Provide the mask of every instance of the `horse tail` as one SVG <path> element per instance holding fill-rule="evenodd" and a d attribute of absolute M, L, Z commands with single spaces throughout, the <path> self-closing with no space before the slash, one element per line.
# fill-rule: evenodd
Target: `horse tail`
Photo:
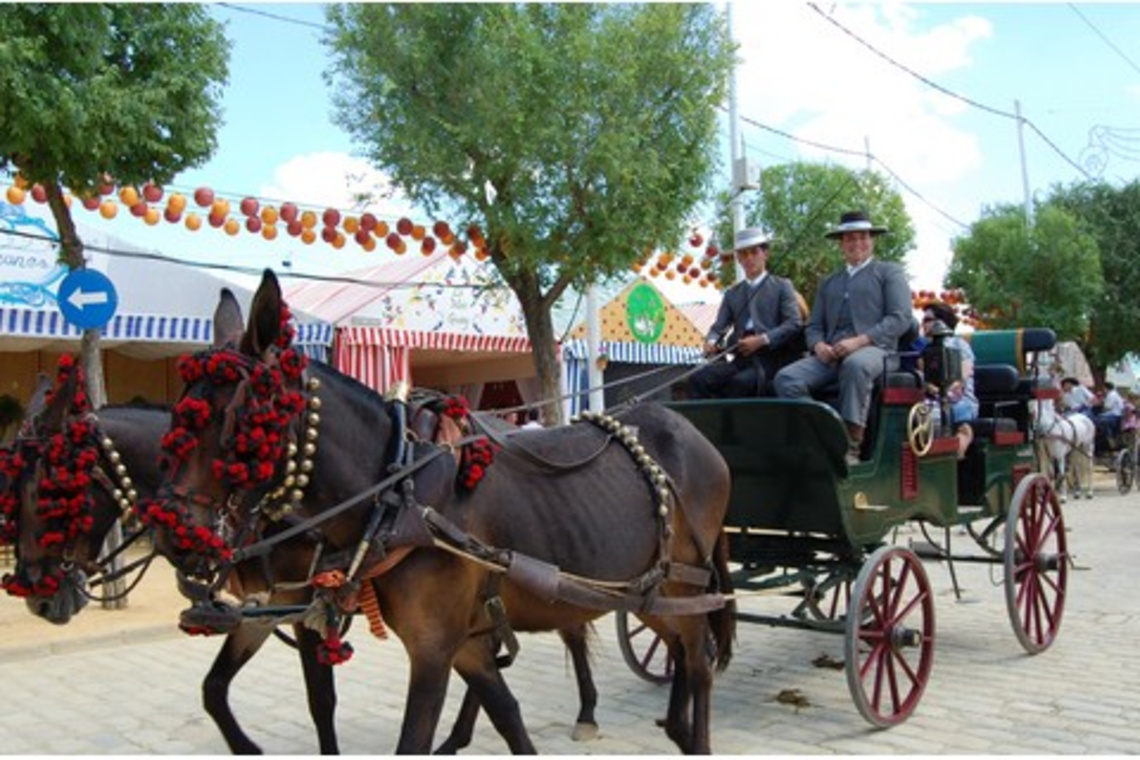
<path fill-rule="evenodd" d="M 715 646 L 714 664 L 718 672 L 726 669 L 732 657 L 732 650 L 736 629 L 736 601 L 729 597 L 723 607 L 708 613 L 708 619 Z M 707 590 L 731 596 L 733 590 L 731 577 L 728 566 L 729 551 L 727 535 L 721 530 L 714 550 L 713 559 L 714 571 Z"/>

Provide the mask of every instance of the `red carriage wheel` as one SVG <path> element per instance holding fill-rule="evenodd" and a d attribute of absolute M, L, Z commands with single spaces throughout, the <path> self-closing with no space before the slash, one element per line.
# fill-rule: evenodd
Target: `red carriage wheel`
<path fill-rule="evenodd" d="M 934 598 L 928 578 L 918 556 L 902 546 L 883 546 L 872 555 L 859 573 L 852 598 L 853 610 L 859 614 L 847 614 L 845 645 L 846 671 L 849 689 L 860 714 L 873 725 L 880 728 L 896 725 L 906 720 L 919 702 L 931 675 L 935 639 Z"/>
<path fill-rule="evenodd" d="M 634 673 L 645 680 L 655 684 L 663 684 L 671 682 L 673 677 L 673 664 L 664 640 L 652 629 L 634 617 L 632 621 L 634 625 L 631 629 L 631 617 L 626 611 L 615 612 L 619 647 L 626 663 Z"/>
<path fill-rule="evenodd" d="M 849 577 L 832 576 L 827 578 L 823 583 L 817 584 L 813 578 L 802 581 L 804 601 L 800 608 L 810 614 L 813 619 L 820 621 L 842 621 L 851 603 L 853 580 Z"/>
<path fill-rule="evenodd" d="M 1051 645 L 1059 630 L 1064 608 L 1069 564 L 1064 523 L 1058 499 L 1048 478 L 1039 473 L 1023 478 L 1017 486 L 1008 509 L 1004 565 L 1007 608 L 1014 631 L 1022 646 L 1032 655 L 1043 651 Z"/>

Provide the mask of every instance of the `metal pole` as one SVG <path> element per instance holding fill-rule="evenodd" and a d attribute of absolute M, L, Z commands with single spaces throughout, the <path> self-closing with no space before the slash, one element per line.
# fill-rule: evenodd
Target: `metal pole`
<path fill-rule="evenodd" d="M 1014 101 L 1020 157 L 1026 222 L 1027 229 L 1032 228 L 1033 220 L 1025 147 L 1024 140 L 1024 120 L 1021 114 L 1020 101 L 1015 99 Z"/>
<path fill-rule="evenodd" d="M 601 345 L 598 289 L 595 284 L 591 284 L 586 292 L 587 332 L 587 353 L 588 357 L 587 372 L 589 387 L 589 407 L 592 412 L 599 412 L 605 408 L 604 391 L 602 387 L 604 380 L 603 371 L 598 366 L 599 351 Z"/>
<path fill-rule="evenodd" d="M 730 162 L 731 171 L 730 202 L 732 217 L 732 230 L 734 234 L 745 226 L 745 222 L 742 193 L 747 180 L 743 173 L 742 149 L 739 131 L 739 121 L 735 65 L 730 73 L 729 84 L 729 98 Z M 730 40 L 733 38 L 733 3 L 729 2 L 726 5 L 726 24 Z M 737 261 L 735 270 L 737 280 L 743 277 L 743 271 Z"/>

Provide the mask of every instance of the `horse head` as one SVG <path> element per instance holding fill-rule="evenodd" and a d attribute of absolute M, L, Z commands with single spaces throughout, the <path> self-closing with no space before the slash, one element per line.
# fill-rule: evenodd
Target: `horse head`
<path fill-rule="evenodd" d="M 4 576 L 2 586 L 9 594 L 24 598 L 31 611 L 53 622 L 63 623 L 87 604 L 84 589 L 87 577 L 83 560 L 92 551 L 90 535 L 96 524 L 90 486 L 99 448 L 84 388 L 82 367 L 69 355 L 60 359 L 56 385 L 42 375 L 12 447 L 0 460 L 9 482 L 2 498 L 5 539 L 14 544 L 17 562 L 13 572 Z"/>

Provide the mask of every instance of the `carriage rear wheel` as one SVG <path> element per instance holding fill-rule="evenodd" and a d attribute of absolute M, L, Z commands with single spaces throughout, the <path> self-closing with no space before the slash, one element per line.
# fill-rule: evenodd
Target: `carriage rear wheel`
<path fill-rule="evenodd" d="M 1135 473 L 1135 464 L 1131 448 L 1125 448 L 1117 453 L 1114 464 L 1117 485 L 1119 493 L 1126 496 L 1131 490 L 1133 486 Z"/>
<path fill-rule="evenodd" d="M 935 641 L 934 599 L 931 587 L 921 561 L 915 553 L 904 547 L 884 546 L 872 554 L 857 577 L 852 601 L 859 614 L 848 614 L 846 618 L 845 655 L 848 686 L 856 706 L 862 716 L 873 725 L 880 728 L 890 727 L 906 720 L 918 705 L 931 674 Z"/>
<path fill-rule="evenodd" d="M 1062 619 L 1066 595 L 1069 561 L 1064 522 L 1058 499 L 1049 479 L 1039 473 L 1024 477 L 1019 483 L 1008 508 L 1004 565 L 1007 608 L 1014 632 L 1022 646 L 1032 655 L 1048 649 L 1056 638 Z"/>
<path fill-rule="evenodd" d="M 673 676 L 673 663 L 664 640 L 651 628 L 625 611 L 617 611 L 615 615 L 619 648 L 626 663 L 635 674 L 650 683 L 659 684 L 669 683 Z"/>

